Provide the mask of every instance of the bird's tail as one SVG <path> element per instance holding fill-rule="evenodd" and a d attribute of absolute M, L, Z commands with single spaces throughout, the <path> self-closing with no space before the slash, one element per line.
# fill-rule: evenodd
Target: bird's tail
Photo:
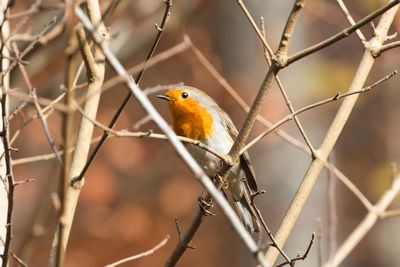
<path fill-rule="evenodd" d="M 239 201 L 234 202 L 238 212 L 240 218 L 248 232 L 252 233 L 255 232 L 259 232 L 261 227 L 254 210 L 250 205 L 248 199 L 247 201 L 246 197 L 244 193 L 243 195 Z"/>

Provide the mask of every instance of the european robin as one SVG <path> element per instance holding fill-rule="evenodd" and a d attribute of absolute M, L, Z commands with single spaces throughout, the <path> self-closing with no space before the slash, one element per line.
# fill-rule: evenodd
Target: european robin
<path fill-rule="evenodd" d="M 193 139 L 198 140 L 213 149 L 222 154 L 227 154 L 230 150 L 236 137 L 238 132 L 229 116 L 216 103 L 212 98 L 200 90 L 193 87 L 185 86 L 180 88 L 171 90 L 162 95 L 158 95 L 158 97 L 168 101 L 169 108 L 173 121 L 173 129 L 177 135 Z M 259 222 L 251 205 L 249 199 L 249 193 L 242 180 L 244 176 L 247 178 L 248 184 L 251 190 L 258 191 L 258 187 L 248 153 L 243 153 L 240 157 L 240 159 L 232 169 L 227 178 L 227 188 L 232 197 L 241 220 L 249 232 L 259 231 Z M 222 160 L 213 154 L 192 144 L 186 144 L 188 150 L 210 178 L 213 177 L 222 166 Z"/>

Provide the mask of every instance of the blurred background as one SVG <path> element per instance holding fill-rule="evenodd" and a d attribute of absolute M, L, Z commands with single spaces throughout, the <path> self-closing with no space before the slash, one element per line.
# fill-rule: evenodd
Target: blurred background
<path fill-rule="evenodd" d="M 168 142 L 154 139 L 109 138 L 88 171 L 78 205 L 66 256 L 65 266 L 104 266 L 120 259 L 146 251 L 170 234 L 168 244 L 150 256 L 125 264 L 125 266 L 162 266 L 178 241 L 174 218 L 178 217 L 181 230 L 185 232 L 198 207 L 197 200 L 202 188 Z M 171 10 L 171 15 L 156 51 L 156 55 L 182 42 L 185 34 L 249 105 L 254 98 L 268 69 L 261 44 L 236 1 L 176 0 Z M 334 149 L 335 165 L 354 182 L 373 204 L 391 185 L 390 162 L 400 162 L 400 102 L 399 77 L 395 77 L 361 96 Z M 12 250 L 30 266 L 44 266 L 47 260 L 56 221 L 56 215 L 51 196 L 57 189 L 60 168 L 54 159 L 22 163 L 18 159 L 52 153 L 39 120 L 35 120 L 25 126 L 13 146 L 19 150 L 13 153 L 16 180 L 32 179 L 36 181 L 16 187 Z M 284 69 L 279 75 L 296 109 L 347 90 L 355 73 L 363 52 L 361 44 L 355 34 Z M 260 185 L 267 192 L 256 200 L 272 232 L 276 231 L 311 161 L 310 156 L 272 133 L 265 138 L 249 151 Z M 161 0 L 121 1 L 108 25 L 112 35 L 110 46 L 127 69 L 145 60 L 156 33 L 153 23 L 160 23 L 165 5 Z M 214 207 L 215 217 L 207 217 L 191 243 L 198 248 L 186 252 L 176 266 L 255 266 L 256 263 L 219 209 Z M 239 129 L 245 117 L 245 113 L 201 63 L 190 48 L 185 50 L 149 68 L 142 79 L 141 88 L 182 82 L 201 89 L 214 98 L 231 117 Z M 30 62 L 26 67 L 39 96 L 54 100 L 62 91 L 60 86 L 64 83 L 66 38 L 63 33 L 46 44 L 40 44 L 25 58 Z M 378 222 L 341 266 L 394 266 L 399 260 L 400 233 L 398 217 L 390 217 Z M 349 25 L 334 0 L 318 1 L 308 1 L 296 27 L 289 50 L 291 54 L 333 35 Z M 284 248 L 289 257 L 295 257 L 298 251 L 304 252 L 313 232 L 317 232 L 317 220 L 321 217 L 323 228 L 322 258 L 325 262 L 329 256 L 327 241 L 327 171 L 323 170 Z M 264 16 L 267 39 L 275 51 L 284 25 L 294 1 L 262 1 L 250 0 L 244 2 L 255 19 Z M 335 184 L 338 221 L 336 241 L 339 246 L 367 213 L 360 201 L 339 181 Z M 304 113 L 299 117 L 314 147 L 319 147 L 340 103 L 334 102 Z M 107 125 L 127 91 L 123 84 L 113 87 L 102 95 L 98 117 L 100 122 Z M 274 84 L 260 114 L 274 123 L 289 113 L 278 89 Z M 368 80 L 367 86 L 399 67 L 400 55 L 395 48 L 378 58 Z M 134 126 L 146 115 L 133 98 L 118 121 L 116 129 L 137 130 Z M 37 33 L 56 15 L 60 20 L 63 10 L 54 10 L 31 15 L 19 31 Z M 356 21 L 387 2 L 382 0 L 345 1 L 351 13 Z M 58 147 L 62 145 L 61 123 L 63 114 L 54 111 L 47 118 L 51 133 Z M 34 105 L 29 105 L 11 123 L 12 134 L 18 129 L 23 119 L 35 113 Z M 20 71 L 16 68 L 12 73 L 11 87 L 27 90 Z M 165 103 L 150 94 L 150 100 L 166 119 L 171 122 Z M 307 259 L 297 266 L 317 266 L 317 245 L 314 244 Z M 24 0 L 15 2 L 10 14 L 28 9 L 34 1 Z M 290 122 L 280 127 L 304 143 L 294 123 Z M 145 123 L 138 130 L 160 132 L 154 123 Z M 250 140 L 266 128 L 257 123 L 251 134 Z M 398 16 L 389 32 L 397 32 L 400 27 L 400 20 Z M 370 25 L 361 28 L 367 39 L 372 37 Z M 11 29 L 18 28 L 23 18 L 13 20 Z M 108 67 L 106 81 L 116 74 Z M 100 1 L 103 11 L 111 1 Z M 400 197 L 390 207 L 399 209 Z M 17 42 L 21 51 L 29 42 Z M 43 0 L 42 5 L 62 3 Z M 94 138 L 103 132 L 96 128 Z M 80 81 L 85 82 L 84 73 Z"/>

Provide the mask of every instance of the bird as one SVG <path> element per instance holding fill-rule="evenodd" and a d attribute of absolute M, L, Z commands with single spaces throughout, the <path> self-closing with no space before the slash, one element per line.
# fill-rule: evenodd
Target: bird
<path fill-rule="evenodd" d="M 157 97 L 167 101 L 170 112 L 172 116 L 173 129 L 177 135 L 193 139 L 199 141 L 209 147 L 222 154 L 228 154 L 238 134 L 238 132 L 228 114 L 218 106 L 215 100 L 199 89 L 189 86 L 183 86 L 167 91 L 165 94 L 157 95 Z M 248 232 L 252 233 L 260 231 L 260 223 L 254 209 L 250 204 L 250 191 L 259 192 L 254 169 L 249 158 L 249 154 L 246 152 L 241 155 L 239 160 L 233 167 L 227 177 L 227 189 L 231 195 L 240 219 Z M 223 164 L 223 161 L 218 157 L 194 144 L 188 143 L 186 147 L 190 153 L 210 178 L 214 177 Z M 241 178 L 247 177 L 247 188 Z"/>

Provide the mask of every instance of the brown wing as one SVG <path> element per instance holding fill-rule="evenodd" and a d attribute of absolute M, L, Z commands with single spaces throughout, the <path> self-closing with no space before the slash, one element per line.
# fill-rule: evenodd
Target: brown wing
<path fill-rule="evenodd" d="M 255 175 L 255 172 L 251 162 L 250 159 L 248 152 L 246 150 L 240 157 L 240 163 L 245 173 L 250 189 L 256 192 L 258 191 L 258 187 Z M 221 109 L 218 106 L 218 111 L 226 126 L 229 133 L 233 140 L 235 140 L 238 134 L 238 132 L 229 116 Z"/>

